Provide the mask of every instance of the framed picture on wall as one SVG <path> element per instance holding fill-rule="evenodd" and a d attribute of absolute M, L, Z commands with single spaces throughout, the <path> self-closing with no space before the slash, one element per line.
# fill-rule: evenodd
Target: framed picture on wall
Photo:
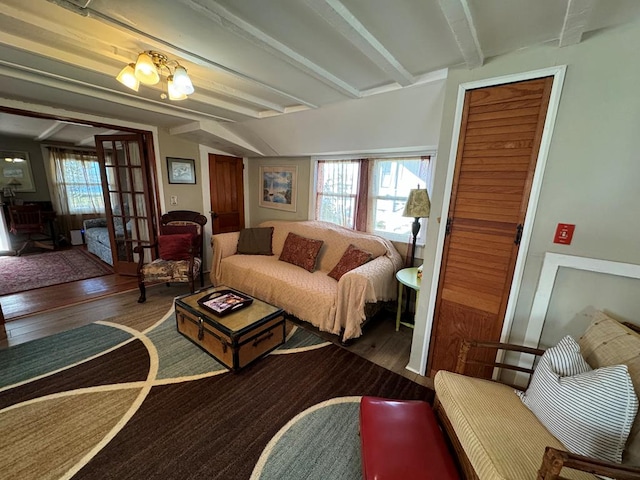
<path fill-rule="evenodd" d="M 35 185 L 34 185 L 29 157 L 27 152 L 0 150 L 0 188 L 5 188 L 10 189 L 14 192 L 36 192 Z"/>
<path fill-rule="evenodd" d="M 259 206 L 269 208 L 292 212 L 296 212 L 297 184 L 297 166 L 260 166 L 260 179 Z"/>
<path fill-rule="evenodd" d="M 173 157 L 167 157 L 168 178 L 169 184 L 196 184 L 195 161 L 194 159 L 177 158 Z"/>

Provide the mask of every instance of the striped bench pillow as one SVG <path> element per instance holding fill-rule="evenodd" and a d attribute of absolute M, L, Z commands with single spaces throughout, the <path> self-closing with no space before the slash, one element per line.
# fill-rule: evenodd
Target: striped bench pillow
<path fill-rule="evenodd" d="M 526 392 L 517 392 L 522 400 L 548 430 L 571 452 L 612 462 L 621 463 L 623 450 L 638 409 L 638 401 L 626 365 L 616 365 L 592 370 L 582 357 L 579 346 L 572 337 L 566 336 L 558 344 L 545 352 L 535 370 L 529 387 Z"/>

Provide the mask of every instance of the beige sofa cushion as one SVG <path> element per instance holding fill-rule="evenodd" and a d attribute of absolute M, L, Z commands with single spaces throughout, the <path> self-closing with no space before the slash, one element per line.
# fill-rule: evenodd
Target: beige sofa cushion
<path fill-rule="evenodd" d="M 627 366 L 636 394 L 640 399 L 640 336 L 631 330 L 602 312 L 596 311 L 593 315 L 593 321 L 578 342 L 583 356 L 592 368 L 596 368 L 622 364 Z M 636 415 L 623 455 L 623 464 L 640 466 L 640 415 Z"/>
<path fill-rule="evenodd" d="M 503 479 L 508 480 L 535 479 L 547 446 L 565 450 L 564 446 L 542 425 L 531 411 L 524 405 L 511 387 L 491 381 L 469 377 L 445 371 L 439 371 L 435 377 L 435 386 L 436 394 L 471 464 L 480 479 L 495 480 Z M 564 469 L 562 475 L 567 478 L 578 480 L 595 480 L 595 476 L 582 472 Z"/>

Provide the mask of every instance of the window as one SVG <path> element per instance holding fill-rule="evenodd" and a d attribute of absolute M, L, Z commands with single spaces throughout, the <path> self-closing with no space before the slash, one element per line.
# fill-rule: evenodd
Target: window
<path fill-rule="evenodd" d="M 411 225 L 414 219 L 401 216 L 411 188 L 430 188 L 430 178 L 431 164 L 429 156 L 418 157 L 377 158 L 352 160 L 318 160 L 316 172 L 315 219 L 334 223 L 359 230 L 365 230 L 395 241 L 407 241 L 411 236 Z M 422 228 L 418 237 L 418 242 L 423 245 L 426 229 Z"/>
<path fill-rule="evenodd" d="M 55 170 L 54 184 L 63 212 L 67 214 L 92 214 L 105 212 L 99 163 L 96 155 L 91 152 L 85 152 L 51 148 L 50 152 Z"/>
<path fill-rule="evenodd" d="M 370 214 L 370 231 L 391 240 L 404 241 L 411 237 L 411 225 L 415 219 L 402 216 L 407 199 L 411 189 L 424 188 L 430 183 L 428 179 L 430 171 L 429 164 L 429 157 L 415 157 L 411 158 L 399 158 L 377 159 L 373 160 L 369 197 L 371 207 Z M 421 228 L 418 237 L 418 243 L 424 244 L 426 228 Z"/>
<path fill-rule="evenodd" d="M 316 199 L 316 219 L 333 223 L 349 228 L 354 229 L 356 224 L 357 198 L 360 174 L 360 160 L 328 161 L 319 160 L 317 166 Z"/>

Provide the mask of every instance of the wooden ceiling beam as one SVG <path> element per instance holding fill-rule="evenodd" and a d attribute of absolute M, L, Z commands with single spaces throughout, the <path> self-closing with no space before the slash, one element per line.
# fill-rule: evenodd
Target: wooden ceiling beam
<path fill-rule="evenodd" d="M 307 5 L 360 51 L 370 60 L 396 82 L 402 86 L 408 86 L 414 84 L 415 78 L 403 66 L 384 46 L 356 17 L 340 0 L 304 0 Z"/>
<path fill-rule="evenodd" d="M 470 69 L 476 68 L 482 66 L 484 61 L 484 55 L 482 51 L 469 5 L 467 0 L 439 0 L 440 7 L 446 19 L 453 34 L 467 66 Z"/>
<path fill-rule="evenodd" d="M 267 34 L 253 25 L 243 20 L 212 0 L 179 0 L 184 4 L 200 14 L 205 16 L 222 27 L 290 64 L 350 98 L 360 98 L 360 91 L 345 81 L 339 78 L 288 46 Z"/>
<path fill-rule="evenodd" d="M 567 7 L 563 24 L 559 39 L 559 47 L 563 47 L 581 43 L 582 36 L 586 29 L 588 23 L 589 17 L 595 6 L 597 0 L 568 0 Z"/>

